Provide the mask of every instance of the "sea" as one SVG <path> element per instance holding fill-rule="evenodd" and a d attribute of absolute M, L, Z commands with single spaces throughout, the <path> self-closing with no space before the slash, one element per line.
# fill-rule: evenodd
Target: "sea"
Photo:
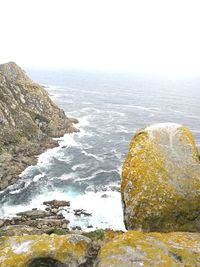
<path fill-rule="evenodd" d="M 122 165 L 127 153 L 131 139 L 137 130 L 151 124 L 166 122 L 172 122 L 187 125 L 194 135 L 198 148 L 200 148 L 200 77 L 163 77 L 150 75 L 84 71 L 51 71 L 27 70 L 27 74 L 35 81 L 43 85 L 51 98 L 68 116 L 77 118 L 79 122 L 76 127 L 80 129 L 80 133 L 67 134 L 59 139 L 59 147 L 48 150 L 39 156 L 37 165 L 28 167 L 21 175 L 21 179 L 15 184 L 0 193 L 0 217 L 12 217 L 18 212 L 28 210 L 33 208 L 44 209 L 43 201 L 55 199 L 60 200 L 68 200 L 72 203 L 70 207 L 62 211 L 65 217 L 70 220 L 70 227 L 79 226 L 84 230 L 112 228 L 118 230 L 124 230 L 123 215 L 121 202 L 120 187 Z M 92 216 L 77 216 L 73 213 L 75 209 L 84 209 Z"/>

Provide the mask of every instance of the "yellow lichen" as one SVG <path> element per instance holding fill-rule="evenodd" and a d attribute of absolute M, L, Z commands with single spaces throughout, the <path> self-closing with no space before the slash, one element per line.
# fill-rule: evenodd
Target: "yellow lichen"
<path fill-rule="evenodd" d="M 200 249 L 199 251 L 200 234 L 192 233 L 182 233 L 180 232 L 164 234 L 166 233 L 149 233 L 149 234 L 136 231 L 128 231 L 127 233 L 120 235 L 110 242 L 104 245 L 101 249 L 98 257 L 99 261 L 98 267 L 113 267 L 144 266 L 161 266 L 165 267 L 176 266 L 200 266 Z M 134 265 L 134 263 L 138 263 L 138 265 Z"/>
<path fill-rule="evenodd" d="M 90 243 L 88 238 L 79 236 L 71 235 L 60 236 L 54 235 L 50 236 L 46 235 L 37 236 L 39 235 L 32 235 L 28 236 L 22 236 L 8 237 L 4 237 L 0 239 L 0 267 L 27 267 L 27 265 L 31 260 L 35 258 L 46 257 L 52 258 L 61 262 L 65 263 L 74 261 L 77 262 L 81 261 L 86 256 L 88 248 Z"/>
<path fill-rule="evenodd" d="M 122 182 L 121 186 L 122 198 L 124 205 L 125 222 L 128 229 L 142 229 L 146 231 L 199 231 L 200 227 L 195 219 L 198 215 L 200 206 L 200 167 L 198 157 L 197 149 L 192 135 L 188 129 L 184 127 L 179 127 L 175 133 L 171 136 L 165 131 L 160 132 L 155 130 L 150 134 L 144 129 L 138 131 L 132 140 L 130 145 L 128 154 L 124 162 L 122 172 Z"/>

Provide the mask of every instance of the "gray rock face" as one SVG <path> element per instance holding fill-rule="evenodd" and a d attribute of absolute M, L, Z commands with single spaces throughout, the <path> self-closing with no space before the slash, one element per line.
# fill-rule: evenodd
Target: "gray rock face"
<path fill-rule="evenodd" d="M 78 131 L 73 125 L 73 122 L 77 122 L 77 120 L 69 119 L 61 109 L 54 104 L 43 87 L 35 83 L 31 80 L 29 78 L 21 68 L 11 61 L 10 63 L 0 65 L 0 189 L 4 189 L 9 185 L 15 182 L 18 174 L 30 164 L 35 164 L 36 162 L 35 155 L 39 154 L 48 148 L 56 145 L 56 142 L 51 139 L 53 137 L 60 137 L 66 133 L 70 133 Z"/>

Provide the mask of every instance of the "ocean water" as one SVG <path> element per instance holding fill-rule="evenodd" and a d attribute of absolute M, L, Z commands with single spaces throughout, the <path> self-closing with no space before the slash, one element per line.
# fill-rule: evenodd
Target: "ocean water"
<path fill-rule="evenodd" d="M 58 199 L 71 201 L 71 207 L 67 211 L 63 211 L 66 218 L 70 219 L 70 226 L 81 226 L 83 230 L 92 225 L 93 229 L 102 228 L 124 229 L 121 201 L 119 190 L 120 186 L 120 177 L 122 165 L 127 152 L 130 141 L 137 129 L 153 123 L 173 122 L 187 125 L 193 133 L 198 147 L 200 147 L 200 78 L 165 78 L 153 76 L 133 75 L 91 72 L 54 72 L 29 70 L 28 73 L 32 79 L 44 85 L 50 96 L 69 116 L 78 118 L 80 122 L 77 126 L 81 133 L 66 135 L 59 139 L 59 147 L 51 149 L 39 156 L 37 165 L 28 167 L 21 175 L 20 181 L 0 193 L 0 215 L 5 217 L 12 216 L 17 212 L 33 208 L 44 208 L 42 202 L 47 200 Z M 73 209 L 82 208 L 93 214 L 89 217 L 74 216 Z"/>

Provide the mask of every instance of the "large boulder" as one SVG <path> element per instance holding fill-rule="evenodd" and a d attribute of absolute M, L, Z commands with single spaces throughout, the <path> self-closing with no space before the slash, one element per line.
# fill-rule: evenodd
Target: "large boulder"
<path fill-rule="evenodd" d="M 98 256 L 98 261 L 96 266 L 101 267 L 128 267 L 151 266 L 169 267 L 171 266 L 175 267 L 182 266 L 200 266 L 200 251 L 199 247 L 200 243 L 200 233 L 183 233 L 179 232 L 169 233 L 144 233 L 137 231 L 128 231 L 127 233 L 120 235 L 113 240 L 105 244 L 101 249 Z"/>
<path fill-rule="evenodd" d="M 131 142 L 127 157 L 123 165 L 121 190 L 124 214 L 124 221 L 127 229 L 134 229 L 148 231 L 159 231 L 163 232 L 178 231 L 200 231 L 200 165 L 198 151 L 193 137 L 190 131 L 185 127 L 181 125 L 172 123 L 163 123 L 149 126 L 137 132 Z"/>
<path fill-rule="evenodd" d="M 84 236 L 79 235 L 71 234 L 65 236 L 61 236 L 53 235 L 49 236 L 44 234 L 42 235 L 29 235 L 9 237 L 4 237 L 0 238 L 0 267 L 29 267 L 44 266 L 71 267 L 82 266 L 82 264 L 87 264 L 88 256 L 91 245 L 91 240 Z"/>

